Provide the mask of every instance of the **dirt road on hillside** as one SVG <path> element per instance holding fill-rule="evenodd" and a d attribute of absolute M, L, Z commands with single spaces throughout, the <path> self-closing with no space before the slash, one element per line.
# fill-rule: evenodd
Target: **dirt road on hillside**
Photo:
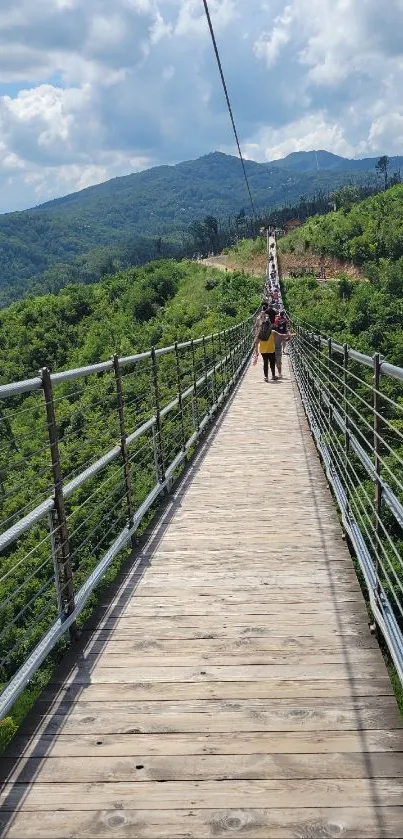
<path fill-rule="evenodd" d="M 249 274 L 260 277 L 264 276 L 264 271 L 252 270 L 244 266 L 238 266 L 228 261 L 228 257 L 225 255 L 221 255 L 217 256 L 204 259 L 200 260 L 201 264 L 212 267 L 222 270 L 243 271 Z"/>

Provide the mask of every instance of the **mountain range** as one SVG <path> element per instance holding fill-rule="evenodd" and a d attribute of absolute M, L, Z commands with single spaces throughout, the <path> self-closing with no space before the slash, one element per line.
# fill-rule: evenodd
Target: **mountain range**
<path fill-rule="evenodd" d="M 113 259 L 125 251 L 127 260 L 138 263 L 157 256 L 161 236 L 166 242 L 165 255 L 174 254 L 192 222 L 208 215 L 224 218 L 238 214 L 243 207 L 248 214 L 248 199 L 239 159 L 215 151 L 196 160 L 183 162 L 173 166 L 163 165 L 96 185 L 28 210 L 0 215 L 0 304 L 5 304 L 24 295 L 28 290 L 54 290 L 79 276 L 80 281 L 90 282 L 113 267 Z M 262 214 L 275 207 L 295 204 L 302 194 L 308 196 L 320 190 L 327 192 L 347 183 L 363 184 L 375 179 L 376 158 L 350 160 L 322 150 L 293 153 L 282 159 L 262 164 L 247 159 L 245 165 L 256 208 Z M 390 171 L 395 171 L 403 165 L 403 156 L 390 159 Z M 72 265 L 82 267 L 75 274 Z"/>
<path fill-rule="evenodd" d="M 325 172 L 362 173 L 374 173 L 379 158 L 373 158 L 351 159 L 340 156 L 324 150 L 317 151 L 295 152 L 290 154 L 284 158 L 273 161 L 267 164 L 269 167 L 276 166 L 302 173 L 327 171 Z M 389 158 L 389 167 L 391 172 L 398 171 L 403 165 L 403 157 L 399 156 Z"/>

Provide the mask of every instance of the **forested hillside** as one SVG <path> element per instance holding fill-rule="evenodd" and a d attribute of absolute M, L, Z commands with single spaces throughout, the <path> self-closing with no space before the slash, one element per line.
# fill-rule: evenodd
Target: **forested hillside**
<path fill-rule="evenodd" d="M 281 252 L 292 251 L 303 253 L 308 250 L 349 260 L 360 266 L 373 262 L 378 263 L 383 258 L 395 261 L 403 256 L 403 185 L 397 185 L 381 193 L 351 206 L 323 216 L 310 219 L 301 227 L 295 230 L 280 241 L 279 248 Z"/>
<path fill-rule="evenodd" d="M 158 257 L 191 255 L 198 238 L 188 226 L 209 216 L 225 224 L 229 216 L 236 218 L 244 207 L 249 209 L 238 158 L 215 152 L 197 160 L 181 163 L 175 166 L 162 166 L 107 182 L 29 210 L 0 216 L 0 306 L 19 298 L 29 291 L 40 293 L 57 290 L 69 281 L 92 282 L 121 266 L 136 265 Z M 353 170 L 349 165 L 343 170 L 342 158 L 337 158 L 339 166 L 317 171 L 304 157 L 304 164 L 299 167 L 294 159 L 287 169 L 287 161 L 264 164 L 245 161 L 256 209 L 266 215 L 273 207 L 295 204 L 301 197 L 322 193 L 325 199 L 329 192 L 346 183 L 376 183 L 374 160 L 372 170 Z"/>
<path fill-rule="evenodd" d="M 110 357 L 112 353 L 127 354 L 155 345 L 163 345 L 197 336 L 225 326 L 255 310 L 260 296 L 262 281 L 239 273 L 227 275 L 195 263 L 160 260 L 141 267 L 120 272 L 94 285 L 68 285 L 57 295 L 45 295 L 20 301 L 0 311 L 0 355 L 2 359 L 0 383 L 36 375 L 40 366 L 47 365 L 54 371 L 66 367 L 95 362 Z"/>
<path fill-rule="evenodd" d="M 323 255 L 327 254 L 349 260 L 360 266 L 365 280 L 361 283 L 341 276 L 339 282 L 319 285 L 316 279 L 309 277 L 286 282 L 287 305 L 294 318 L 301 323 L 308 323 L 324 334 L 328 334 L 369 354 L 379 351 L 393 363 L 403 367 L 403 186 L 395 186 L 346 210 L 311 219 L 280 241 L 280 249 L 283 253 L 291 250 L 297 252 L 313 251 Z"/>

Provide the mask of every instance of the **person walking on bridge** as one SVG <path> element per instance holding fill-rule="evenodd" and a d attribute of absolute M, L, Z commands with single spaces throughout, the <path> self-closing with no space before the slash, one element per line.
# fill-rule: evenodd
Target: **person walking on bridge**
<path fill-rule="evenodd" d="M 262 356 L 263 364 L 264 380 L 268 382 L 268 370 L 270 364 L 270 368 L 272 381 L 277 381 L 276 370 L 275 338 L 279 335 L 274 328 L 274 322 L 276 314 L 275 309 L 268 308 L 266 312 L 255 337 L 255 360 L 259 351 Z"/>
<path fill-rule="evenodd" d="M 254 328 L 254 336 L 255 342 L 262 324 L 266 319 L 269 307 L 269 303 L 267 300 L 263 300 L 260 310 L 256 318 Z"/>
<path fill-rule="evenodd" d="M 283 352 L 285 352 L 285 347 L 287 339 L 289 332 L 288 322 L 285 311 L 282 309 L 276 317 L 275 322 L 275 327 L 277 332 L 283 336 L 280 342 L 280 346 Z"/>

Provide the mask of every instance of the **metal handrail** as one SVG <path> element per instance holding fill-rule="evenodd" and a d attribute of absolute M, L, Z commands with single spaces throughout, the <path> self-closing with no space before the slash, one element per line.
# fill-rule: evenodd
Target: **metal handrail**
<path fill-rule="evenodd" d="M 386 360 L 380 359 L 380 371 L 382 375 L 385 375 L 403 382 L 403 368 L 389 363 Z M 347 347 L 348 358 L 357 362 L 369 368 L 373 368 L 373 357 L 360 352 L 350 347 Z M 323 348 L 328 347 L 329 338 L 316 334 L 313 328 L 309 331 L 301 327 L 301 332 L 311 336 L 315 340 L 319 342 Z M 344 356 L 344 346 L 332 340 L 332 352 Z"/>
<path fill-rule="evenodd" d="M 0 609 L 15 605 L 16 612 L 0 633 L 0 642 L 16 626 L 24 634 L 12 638 L 3 666 L 5 688 L 0 696 L 0 718 L 8 712 L 18 696 L 55 646 L 69 632 L 74 638 L 76 622 L 90 596 L 118 554 L 133 542 L 134 533 L 162 493 L 169 492 L 175 476 L 228 396 L 245 367 L 253 349 L 252 330 L 253 316 L 228 329 L 197 339 L 79 368 L 53 373 L 44 368 L 39 377 L 0 386 L 0 400 L 11 407 L 6 420 L 13 425 L 13 411 L 17 400 L 16 416 L 21 415 L 20 402 L 27 398 L 29 406 L 36 391 L 42 391 L 44 398 L 34 409 L 42 412 L 48 444 L 34 456 L 48 461 L 53 473 L 53 492 L 36 504 L 34 488 L 32 507 L 0 535 L 0 550 L 5 551 L 7 593 L 0 602 Z M 55 389 L 63 383 L 94 375 L 101 386 L 106 375 L 106 392 L 110 395 L 110 383 L 116 385 L 116 400 L 109 418 L 105 407 L 105 424 L 120 430 L 120 440 L 69 480 L 64 479 L 62 446 L 67 444 L 59 430 L 59 416 L 69 404 L 68 392 L 55 399 Z M 45 601 L 38 618 L 48 617 L 48 625 L 40 638 L 31 643 L 26 656 L 21 664 L 17 655 L 35 634 L 29 616 L 31 606 L 36 604 L 32 588 L 36 573 L 48 572 L 43 586 L 38 576 L 38 597 L 44 595 Z M 151 414 L 138 423 L 136 419 L 141 409 L 141 398 L 134 399 L 135 429 L 130 428 L 133 418 L 130 402 L 125 403 L 124 390 L 126 379 L 144 389 L 145 370 L 151 381 Z M 101 528 L 101 546 L 105 538 L 103 516 L 112 513 L 111 539 L 105 550 L 79 586 L 81 564 L 86 558 Z M 145 467 L 148 476 L 154 472 L 153 483 L 139 495 L 133 483 Z M 86 520 L 72 527 L 71 519 L 82 513 L 86 504 L 88 527 L 94 519 L 93 529 L 86 534 Z M 70 512 L 65 509 L 77 492 L 90 494 Z M 28 583 L 31 598 L 20 608 L 17 603 Z M 24 569 L 36 550 L 39 558 L 37 567 Z M 108 494 L 96 503 L 97 491 L 104 492 L 105 483 L 109 483 Z M 100 484 L 97 479 L 112 469 L 118 470 Z M 27 538 L 29 551 L 21 556 L 21 546 Z M 84 533 L 85 539 L 76 547 L 70 544 Z M 134 373 L 123 375 L 121 370 L 134 366 Z M 15 653 L 16 667 L 9 664 Z M 49 596 L 49 579 L 54 586 Z M 34 474 L 42 475 L 43 469 L 38 468 Z M 80 398 L 80 392 L 73 393 L 74 399 Z M 101 509 L 107 499 L 108 509 Z M 78 565 L 75 572 L 73 558 Z"/>
<path fill-rule="evenodd" d="M 393 429 L 394 413 L 397 421 L 401 421 L 403 369 L 387 362 L 376 354 L 371 357 L 293 323 L 294 338 L 290 345 L 292 366 L 311 430 L 342 517 L 343 523 L 357 557 L 366 585 L 373 616 L 383 634 L 400 679 L 403 683 L 403 470 L 400 429 Z M 382 379 L 394 379 L 395 385 L 388 385 L 388 394 L 382 394 Z M 349 361 L 364 368 L 359 377 L 349 369 Z M 388 416 L 383 415 L 381 404 L 383 396 L 387 404 Z M 334 357 L 342 355 L 344 361 L 336 363 Z M 360 387 L 366 395 L 366 400 L 360 392 Z M 368 378 L 369 368 L 373 375 Z"/>

